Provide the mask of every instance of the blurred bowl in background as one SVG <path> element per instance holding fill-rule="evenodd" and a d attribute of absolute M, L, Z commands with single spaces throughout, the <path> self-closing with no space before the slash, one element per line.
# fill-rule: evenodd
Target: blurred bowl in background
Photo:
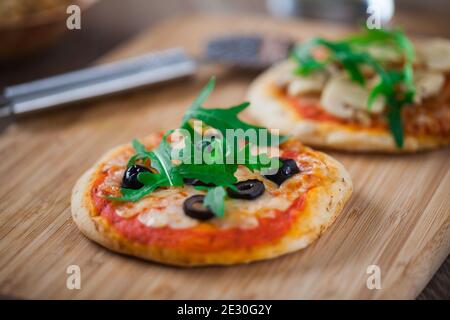
<path fill-rule="evenodd" d="M 0 61 L 4 61 L 16 59 L 32 54 L 49 47 L 57 42 L 65 34 L 69 31 L 66 25 L 66 21 L 69 15 L 66 12 L 68 5 L 78 5 L 82 12 L 99 0 L 0 0 Z"/>

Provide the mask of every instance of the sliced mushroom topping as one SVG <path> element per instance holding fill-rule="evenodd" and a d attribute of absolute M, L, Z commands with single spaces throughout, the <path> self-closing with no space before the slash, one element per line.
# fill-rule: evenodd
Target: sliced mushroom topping
<path fill-rule="evenodd" d="M 286 86 L 298 76 L 292 71 L 296 68 L 294 62 L 287 60 L 289 61 L 280 64 L 277 68 L 279 70 L 274 79 L 275 84 L 280 87 L 284 87 Z"/>
<path fill-rule="evenodd" d="M 367 47 L 367 50 L 370 55 L 376 59 L 383 62 L 394 63 L 399 63 L 403 61 L 403 57 L 401 53 L 397 50 L 396 50 L 391 46 L 381 45 L 377 44 L 379 45 L 371 45 Z"/>
<path fill-rule="evenodd" d="M 326 80 L 326 76 L 325 72 L 315 72 L 305 76 L 299 76 L 293 79 L 288 85 L 287 90 L 288 95 L 292 96 L 296 96 L 308 93 L 319 92 L 321 91 L 324 85 Z"/>
<path fill-rule="evenodd" d="M 419 53 L 423 59 L 427 67 L 433 70 L 446 72 L 450 71 L 450 40 L 444 39 L 434 39 L 425 42 L 421 44 L 418 48 Z"/>
<path fill-rule="evenodd" d="M 375 114 L 383 112 L 385 105 L 385 101 L 382 96 L 378 96 L 375 100 L 370 110 L 367 108 L 367 103 L 370 91 L 367 89 L 345 77 L 336 77 L 329 80 L 325 87 L 321 96 L 321 100 L 320 102 L 323 109 L 335 116 L 341 118 L 353 118 L 357 110 L 369 112 Z"/>
<path fill-rule="evenodd" d="M 425 71 L 421 70 L 415 72 L 414 76 L 414 80 L 416 88 L 416 93 L 414 97 L 414 103 L 421 103 L 423 99 L 437 95 L 442 89 L 445 81 L 445 78 L 443 74 L 438 72 L 432 71 Z"/>

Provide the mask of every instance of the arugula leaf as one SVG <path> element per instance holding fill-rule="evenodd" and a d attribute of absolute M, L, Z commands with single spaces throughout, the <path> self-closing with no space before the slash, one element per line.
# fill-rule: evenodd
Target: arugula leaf
<path fill-rule="evenodd" d="M 224 201 L 227 194 L 226 190 L 223 186 L 219 186 L 208 190 L 208 191 L 205 196 L 204 200 L 203 205 L 210 209 L 215 215 L 219 217 L 223 217 L 224 215 Z"/>
<path fill-rule="evenodd" d="M 167 136 L 173 131 L 168 131 L 163 137 L 158 147 L 151 151 L 147 151 L 144 145 L 137 140 L 136 139 L 131 142 L 136 152 L 129 160 L 127 165 L 128 167 L 134 164 L 140 160 L 149 160 L 151 164 L 152 168 L 156 169 L 168 182 L 170 186 L 178 186 L 182 185 L 182 178 L 173 170 L 174 166 L 171 160 L 171 148 L 167 141 Z"/>
<path fill-rule="evenodd" d="M 350 76 L 352 80 L 364 86 L 364 78 L 360 68 L 364 65 L 368 65 L 380 76 L 380 80 L 369 93 L 368 104 L 369 111 L 378 95 L 383 95 L 388 103 L 388 110 L 386 114 L 392 134 L 398 147 L 403 147 L 403 125 L 401 119 L 401 110 L 403 106 L 412 103 L 415 92 L 412 63 L 414 58 L 414 48 L 408 38 L 399 30 L 366 29 L 365 32 L 334 42 L 320 38 L 316 38 L 295 47 L 291 55 L 298 65 L 294 72 L 301 75 L 306 75 L 317 70 L 321 70 L 328 64 L 334 62 L 341 64 Z M 393 48 L 404 56 L 404 65 L 401 70 L 386 70 L 381 63 L 371 56 L 365 48 L 374 44 L 379 44 Z M 329 50 L 329 57 L 323 61 L 315 60 L 310 51 L 317 46 L 323 46 Z"/>
<path fill-rule="evenodd" d="M 403 128 L 401 113 L 401 108 L 390 107 L 387 114 L 390 129 L 392 133 L 393 137 L 395 141 L 398 146 L 403 146 L 404 141 Z"/>
<path fill-rule="evenodd" d="M 169 131 L 165 134 L 160 143 L 155 149 L 149 151 L 138 140 L 134 140 L 132 144 L 136 152 L 128 161 L 129 166 L 134 164 L 138 161 L 143 161 L 157 171 L 157 173 L 140 173 L 137 178 L 144 186 L 138 190 L 121 188 L 122 197 L 108 197 L 117 201 L 130 201 L 134 202 L 139 200 L 160 187 L 182 186 L 185 178 L 197 179 L 207 184 L 212 184 L 216 187 L 204 187 L 204 190 L 208 190 L 205 197 L 205 205 L 219 217 L 224 216 L 224 201 L 226 194 L 225 188 L 237 189 L 233 184 L 237 182 L 235 175 L 239 163 L 234 162 L 230 163 L 221 158 L 231 154 L 238 155 L 241 151 L 236 147 L 232 152 L 228 147 L 226 139 L 221 138 L 201 139 L 201 134 L 195 131 L 189 122 L 192 119 L 199 119 L 203 124 L 218 130 L 225 137 L 227 129 L 241 130 L 244 134 L 248 129 L 260 130 L 268 130 L 265 128 L 251 125 L 238 119 L 238 114 L 250 104 L 245 103 L 226 109 L 205 109 L 201 106 L 214 88 L 215 81 L 213 77 L 204 88 L 183 117 L 181 128 L 187 129 L 191 139 L 185 140 L 187 151 L 172 149 L 166 138 L 175 131 Z M 243 149 L 249 151 L 244 156 L 243 164 L 252 170 L 260 170 L 270 167 L 271 161 L 266 154 L 258 155 L 250 155 L 250 143 Z M 173 151 L 180 151 L 183 160 L 189 160 L 176 165 L 172 158 Z M 199 149 L 202 153 L 202 163 L 192 162 L 195 152 Z M 234 136 L 234 141 L 229 142 L 236 146 L 240 136 Z M 268 133 L 268 139 L 278 137 Z M 280 136 L 281 143 L 286 137 Z M 211 159 L 211 163 L 204 160 Z M 256 137 L 259 138 L 259 130 Z M 216 160 L 224 160 L 220 162 Z"/>
<path fill-rule="evenodd" d="M 193 110 L 191 108 L 187 111 L 185 116 L 191 119 L 197 119 L 218 130 L 226 137 L 226 129 L 232 129 L 234 130 L 241 129 L 245 131 L 249 130 L 256 130 L 257 132 L 266 128 L 249 124 L 240 120 L 237 115 L 249 106 L 248 101 L 228 109 L 207 109 L 200 107 Z M 275 141 L 275 134 L 268 133 L 266 141 L 267 145 Z M 280 144 L 288 138 L 285 136 L 278 136 L 279 142 Z M 265 145 L 260 138 L 258 134 L 257 139 L 259 145 Z"/>
<path fill-rule="evenodd" d="M 248 107 L 250 105 L 249 101 L 227 109 L 206 109 L 201 106 L 213 90 L 215 83 L 215 81 L 213 77 L 202 90 L 185 114 L 182 121 L 181 128 L 193 131 L 189 123 L 189 120 L 196 119 L 220 131 L 224 137 L 226 134 L 226 129 L 241 129 L 245 131 L 249 129 L 254 130 L 266 129 L 267 128 L 252 125 L 242 121 L 238 118 L 238 114 Z M 268 133 L 267 142 L 269 144 L 275 141 L 275 135 Z M 288 138 L 285 136 L 278 136 L 279 142 L 280 144 Z M 260 143 L 258 134 L 258 144 Z"/>
<path fill-rule="evenodd" d="M 351 36 L 342 40 L 344 42 L 352 46 L 361 46 L 366 47 L 375 44 L 380 44 L 384 46 L 384 47 L 389 46 L 396 50 L 400 53 L 404 55 L 406 59 L 412 61 L 414 57 L 414 48 L 412 44 L 406 36 L 401 30 L 396 30 L 374 29 L 365 28 L 364 32 Z"/>
<path fill-rule="evenodd" d="M 327 63 L 327 61 L 319 61 L 314 58 L 310 52 L 315 46 L 323 44 L 327 41 L 323 40 L 325 39 L 315 38 L 303 44 L 295 46 L 291 54 L 292 58 L 296 61 L 298 65 L 295 71 L 298 74 L 305 75 L 309 74 L 313 71 L 323 69 Z"/>
<path fill-rule="evenodd" d="M 192 111 L 193 112 L 198 109 L 200 109 L 203 104 L 212 92 L 215 86 L 215 77 L 212 77 L 208 82 L 206 86 L 201 90 L 199 94 L 191 105 L 188 110 Z M 188 122 L 191 118 L 189 114 L 187 113 L 183 116 L 181 128 L 183 128 L 187 129 L 189 125 Z"/>
<path fill-rule="evenodd" d="M 146 150 L 144 145 L 140 143 L 137 139 L 132 140 L 132 145 L 136 152 L 136 154 L 132 156 L 129 160 L 127 165 L 128 167 L 134 165 L 137 161 L 142 160 L 150 160 L 151 162 L 150 152 Z"/>
<path fill-rule="evenodd" d="M 177 172 L 181 175 L 186 178 L 190 178 L 197 179 L 207 184 L 211 183 L 220 186 L 225 186 L 233 184 L 237 182 L 237 179 L 234 175 L 237 169 L 237 164 L 223 165 L 225 164 L 180 164 L 177 168 Z"/>
<path fill-rule="evenodd" d="M 166 176 L 161 174 L 151 173 L 138 173 L 138 180 L 145 185 L 139 189 L 133 189 L 121 188 L 122 197 L 109 197 L 110 200 L 135 202 L 154 191 L 159 187 L 166 186 L 170 185 L 168 180 Z"/>
<path fill-rule="evenodd" d="M 163 137 L 158 147 L 153 150 L 149 153 L 150 158 L 152 167 L 156 169 L 161 174 L 166 178 L 170 186 L 179 186 L 183 185 L 182 177 L 176 172 L 175 167 L 172 163 L 171 158 L 171 148 L 167 141 L 167 136 L 173 131 L 168 131 Z"/>
<path fill-rule="evenodd" d="M 294 50 L 292 55 L 299 65 L 295 72 L 301 75 L 307 75 L 314 71 L 322 69 L 331 62 L 335 61 L 341 63 L 353 80 L 361 84 L 364 84 L 364 77 L 358 65 L 364 62 L 367 62 L 368 58 L 364 53 L 355 53 L 348 44 L 341 42 L 332 42 L 319 38 L 310 40 L 307 44 L 297 46 Z M 309 51 L 315 46 L 323 46 L 329 49 L 331 53 L 329 58 L 320 62 L 315 59 Z"/>

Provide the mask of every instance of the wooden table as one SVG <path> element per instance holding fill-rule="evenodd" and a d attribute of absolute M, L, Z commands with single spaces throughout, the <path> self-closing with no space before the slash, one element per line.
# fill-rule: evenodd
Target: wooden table
<path fill-rule="evenodd" d="M 335 154 L 349 169 L 355 181 L 355 195 L 335 224 L 321 239 L 304 251 L 271 261 L 229 268 L 209 268 L 186 270 L 164 267 L 111 253 L 85 239 L 77 230 L 69 215 L 69 191 L 79 175 L 105 151 L 114 146 L 150 132 L 168 129 L 176 125 L 189 102 L 211 74 L 218 74 L 218 87 L 208 104 L 230 105 L 243 100 L 247 85 L 255 75 L 237 73 L 217 68 L 206 68 L 194 79 L 90 103 L 78 108 L 69 108 L 18 121 L 0 136 L 0 150 L 3 160 L 0 172 L 3 182 L 0 186 L 0 295 L 33 298 L 378 298 L 415 298 L 447 255 L 450 247 L 448 191 L 450 187 L 449 150 L 400 157 Z M 180 44 L 195 54 L 205 39 L 224 30 L 234 30 L 282 32 L 298 38 L 313 33 L 335 33 L 344 31 L 323 24 L 307 23 L 300 25 L 293 21 L 275 22 L 265 19 L 240 17 L 229 20 L 225 17 L 191 16 L 167 21 L 108 55 L 104 61 Z M 365 286 L 366 266 L 377 263 L 385 273 L 382 291 L 369 291 Z M 82 291 L 72 291 L 65 289 L 66 267 L 72 264 L 80 265 L 83 277 Z M 189 290 L 177 291 L 184 284 Z"/>

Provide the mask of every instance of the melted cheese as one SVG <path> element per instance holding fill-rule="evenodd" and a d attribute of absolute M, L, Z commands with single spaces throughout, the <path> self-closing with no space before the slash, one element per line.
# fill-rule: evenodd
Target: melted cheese
<path fill-rule="evenodd" d="M 255 200 L 227 199 L 225 205 L 225 214 L 223 218 L 216 218 L 203 222 L 191 218 L 183 212 L 183 203 L 186 198 L 196 194 L 203 194 L 206 192 L 198 190 L 191 186 L 164 188 L 159 189 L 137 202 L 115 203 L 116 214 L 125 218 L 135 218 L 146 226 L 154 228 L 167 227 L 177 229 L 190 228 L 202 223 L 212 224 L 220 228 L 240 228 L 245 229 L 258 227 L 258 218 L 273 218 L 277 210 L 285 211 L 294 200 L 311 187 L 314 182 L 310 175 L 317 175 L 320 171 L 327 170 L 323 163 L 318 159 L 306 153 L 301 153 L 296 160 L 302 168 L 302 172 L 289 179 L 279 187 L 272 182 L 264 178 L 257 172 L 252 172 L 245 167 L 240 166 L 235 175 L 240 182 L 251 179 L 258 179 L 265 184 L 266 190 L 264 194 Z M 109 166 L 108 175 L 100 186 L 98 191 L 104 194 L 120 188 L 120 183 L 126 163 L 122 163 L 122 167 L 117 166 L 118 162 L 114 162 L 114 166 Z"/>
<path fill-rule="evenodd" d="M 197 220 L 193 219 L 188 216 L 184 214 L 182 207 L 182 201 L 178 202 L 172 203 L 163 208 L 151 208 L 142 213 L 138 216 L 138 220 L 147 226 L 152 227 L 162 227 L 169 226 L 174 229 L 187 228 L 193 227 L 198 224 Z"/>

